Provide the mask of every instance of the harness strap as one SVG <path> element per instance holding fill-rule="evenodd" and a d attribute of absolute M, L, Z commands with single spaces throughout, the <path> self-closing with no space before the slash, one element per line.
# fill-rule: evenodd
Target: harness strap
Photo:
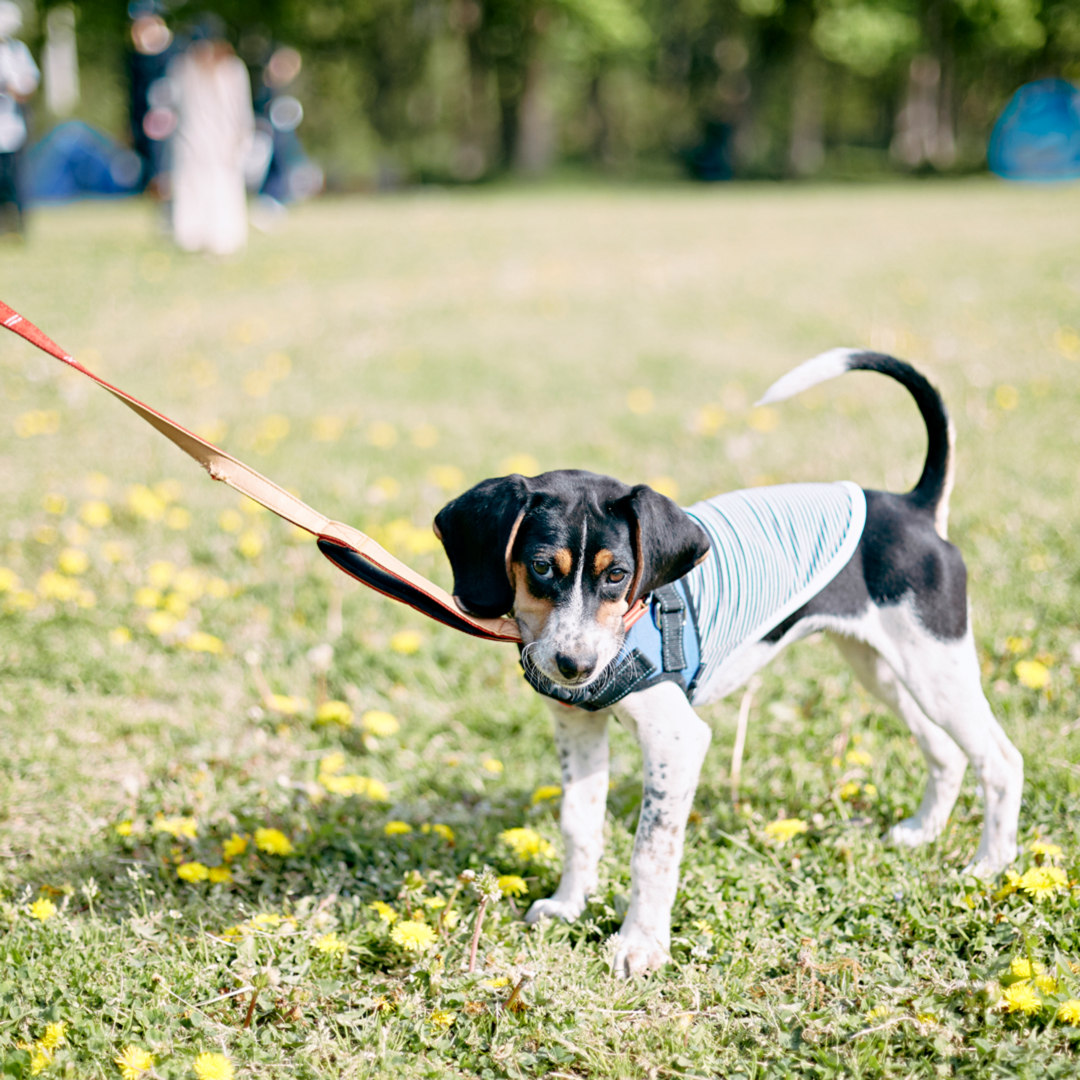
<path fill-rule="evenodd" d="M 0 301 L 0 322 L 8 329 L 103 387 L 205 468 L 212 479 L 222 481 L 284 519 L 318 537 L 320 550 L 339 567 L 369 587 L 455 629 L 491 640 L 520 642 L 520 635 L 515 620 L 503 618 L 478 618 L 461 611 L 447 592 L 403 564 L 371 538 L 354 527 L 331 520 L 235 458 L 94 374 L 66 353 L 33 324 Z"/>
<path fill-rule="evenodd" d="M 654 602 L 658 610 L 658 619 L 662 643 L 662 663 L 665 672 L 676 672 L 684 670 L 687 665 L 683 641 L 686 608 L 679 590 L 672 583 L 658 587 L 654 592 Z"/>

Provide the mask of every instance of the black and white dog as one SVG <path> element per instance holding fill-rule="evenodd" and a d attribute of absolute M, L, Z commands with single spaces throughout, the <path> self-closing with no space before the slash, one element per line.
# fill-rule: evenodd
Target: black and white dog
<path fill-rule="evenodd" d="M 682 630 L 665 635 L 654 663 L 637 649 L 628 660 L 626 616 L 640 598 L 663 598 L 648 624 L 663 629 L 679 610 L 704 626 L 712 612 L 694 610 L 704 594 L 687 587 L 711 560 L 729 555 L 701 520 L 651 489 L 580 471 L 554 471 L 531 479 L 516 475 L 484 481 L 450 503 L 436 517 L 436 528 L 453 567 L 456 600 L 464 610 L 484 617 L 512 613 L 521 631 L 526 675 L 551 701 L 563 778 L 561 824 L 566 849 L 562 879 L 553 897 L 535 902 L 525 918 L 578 918 L 598 877 L 608 785 L 607 713 L 611 712 L 637 738 L 644 757 L 644 797 L 633 851 L 630 905 L 619 938 L 614 970 L 624 976 L 655 969 L 666 961 L 686 823 L 711 733 L 692 708 L 733 692 L 790 642 L 822 629 L 830 634 L 865 686 L 905 721 L 925 755 L 930 775 L 918 813 L 889 830 L 892 841 L 913 847 L 938 837 L 947 822 L 969 760 L 986 799 L 983 832 L 970 871 L 992 877 L 1015 858 L 1023 759 L 999 726 L 983 693 L 967 608 L 965 565 L 945 536 L 954 465 L 952 426 L 938 392 L 913 368 L 891 356 L 838 348 L 809 361 L 774 384 L 761 403 L 776 402 L 852 369 L 891 375 L 913 394 L 928 429 L 928 452 L 921 479 L 910 493 L 900 495 L 849 488 L 864 510 L 825 585 L 745 642 L 703 682 L 689 683 L 678 674 L 687 664 Z M 717 608 L 732 600 L 712 593 Z"/>

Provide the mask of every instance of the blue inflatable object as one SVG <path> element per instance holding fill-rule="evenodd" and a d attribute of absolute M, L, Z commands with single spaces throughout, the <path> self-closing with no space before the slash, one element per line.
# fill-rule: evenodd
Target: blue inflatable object
<path fill-rule="evenodd" d="M 135 194 L 140 190 L 141 164 L 137 154 L 81 121 L 67 121 L 58 125 L 28 151 L 26 164 L 28 201 L 35 203 L 63 202 L 85 197 L 119 197 Z"/>
<path fill-rule="evenodd" d="M 1022 86 L 1011 99 L 993 129 L 988 150 L 988 161 L 991 171 L 1007 179 L 1031 181 L 1059 181 L 1080 179 L 1080 91 L 1069 82 L 1059 79 L 1045 79 Z"/>

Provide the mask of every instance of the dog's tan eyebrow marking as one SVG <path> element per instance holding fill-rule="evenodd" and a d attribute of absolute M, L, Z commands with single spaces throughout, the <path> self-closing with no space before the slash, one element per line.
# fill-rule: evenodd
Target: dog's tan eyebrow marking
<path fill-rule="evenodd" d="M 614 560 L 614 553 L 607 549 L 600 549 L 594 557 L 593 564 L 594 574 L 599 575 L 611 565 Z"/>
<path fill-rule="evenodd" d="M 568 549 L 563 548 L 555 552 L 553 556 L 553 561 L 557 569 L 561 575 L 566 576 L 571 572 L 573 561 L 572 552 Z"/>

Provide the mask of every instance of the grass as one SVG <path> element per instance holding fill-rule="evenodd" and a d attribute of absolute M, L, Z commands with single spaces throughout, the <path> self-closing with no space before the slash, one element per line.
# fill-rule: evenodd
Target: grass
<path fill-rule="evenodd" d="M 852 376 L 769 412 L 750 404 L 784 369 L 833 344 L 872 344 L 913 360 L 941 386 L 959 429 L 959 474 L 950 533 L 970 564 L 973 620 L 990 701 L 1028 762 L 1017 873 L 1056 864 L 1070 882 L 1044 897 L 959 876 L 978 841 L 980 803 L 970 778 L 945 835 L 924 851 L 893 851 L 880 836 L 917 805 L 926 772 L 904 727 L 862 692 L 827 644 L 801 643 L 768 670 L 755 696 L 738 801 L 729 786 L 738 696 L 704 712 L 715 733 L 694 810 L 674 920 L 673 964 L 653 978 L 619 985 L 608 976 L 609 941 L 624 911 L 640 780 L 634 744 L 616 729 L 603 881 L 580 924 L 526 928 L 519 914 L 558 881 L 558 796 L 532 797 L 559 777 L 546 709 L 519 676 L 515 649 L 466 639 L 352 584 L 289 527 L 245 507 L 105 393 L 9 336 L 0 343 L 2 375 L 0 601 L 0 1051 L 4 1075 L 115 1077 L 125 1047 L 151 1052 L 157 1077 L 224 1076 L 217 1052 L 248 1077 L 1075 1076 L 1080 1029 L 1056 1017 L 1060 1002 L 1080 996 L 1079 841 L 1080 481 L 1080 194 L 1074 189 L 1013 188 L 982 182 L 940 185 L 427 195 L 311 204 L 233 263 L 177 256 L 139 202 L 42 211 L 27 247 L 3 252 L 0 295 L 97 371 L 233 451 L 328 514 L 370 531 L 421 571 L 449 584 L 427 528 L 436 509 L 468 484 L 512 468 L 579 466 L 676 489 L 683 502 L 756 482 L 842 478 L 900 491 L 919 475 L 925 438 L 912 402 L 886 379 Z M 522 878 L 524 892 L 487 906 L 474 974 L 466 971 L 480 893 L 457 875 L 486 868 Z M 430 947 L 410 953 L 392 934 L 405 920 L 439 930 Z M 779 817 L 801 817 L 810 828 L 781 845 L 764 827 Z M 1023 961 L 1040 962 L 1057 985 L 1022 983 Z M 537 835 L 517 853 L 499 834 L 521 826 Z M 315 718 L 322 697 L 347 705 L 325 724 Z M 1060 857 L 1030 851 L 1038 837 L 1061 846 Z"/>

